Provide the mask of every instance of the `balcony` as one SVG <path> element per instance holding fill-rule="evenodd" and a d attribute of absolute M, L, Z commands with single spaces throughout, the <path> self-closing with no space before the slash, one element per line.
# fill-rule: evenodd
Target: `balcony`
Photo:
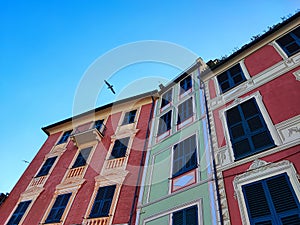
<path fill-rule="evenodd" d="M 108 160 L 105 168 L 107 169 L 111 169 L 121 167 L 123 166 L 125 161 L 126 157 L 123 157 L 119 158 Z"/>
<path fill-rule="evenodd" d="M 73 142 L 75 146 L 79 147 L 81 145 L 91 142 L 95 141 L 99 141 L 104 137 L 106 128 L 107 127 L 103 124 L 99 124 L 101 125 L 95 125 L 91 128 L 86 130 L 75 129 L 71 135 L 70 137 Z"/>
<path fill-rule="evenodd" d="M 29 186 L 29 188 L 39 186 L 43 186 L 45 181 L 47 177 L 47 175 L 44 176 L 36 177 L 33 178 Z"/>
<path fill-rule="evenodd" d="M 77 177 L 81 176 L 83 174 L 85 167 L 86 166 L 83 166 L 79 167 L 70 169 L 68 173 L 66 178 L 69 179 L 67 178 Z"/>
<path fill-rule="evenodd" d="M 86 225 L 108 225 L 109 223 L 109 217 L 103 217 L 101 218 L 97 218 L 89 219 L 83 224 Z"/>

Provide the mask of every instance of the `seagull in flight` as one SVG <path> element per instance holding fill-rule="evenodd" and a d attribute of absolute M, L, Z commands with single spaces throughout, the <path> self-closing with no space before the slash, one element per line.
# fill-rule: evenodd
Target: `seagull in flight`
<path fill-rule="evenodd" d="M 104 81 L 108 87 L 108 89 L 110 89 L 111 90 L 114 95 L 115 93 L 115 92 L 113 88 L 113 85 L 112 85 L 105 80 Z"/>
<path fill-rule="evenodd" d="M 30 162 L 26 160 L 22 160 L 23 162 L 29 164 Z"/>

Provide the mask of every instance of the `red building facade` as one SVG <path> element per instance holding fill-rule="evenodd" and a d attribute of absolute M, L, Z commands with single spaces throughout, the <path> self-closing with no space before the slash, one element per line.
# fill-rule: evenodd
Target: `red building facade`
<path fill-rule="evenodd" d="M 300 165 L 300 69 L 300 13 L 298 13 L 244 47 L 240 50 L 211 68 L 211 72 L 204 73 L 202 77 L 205 84 L 210 119 L 211 135 L 215 157 L 217 163 L 218 179 L 222 210 L 223 224 L 243 225 L 248 224 L 300 224 L 300 187 L 299 183 Z"/>
<path fill-rule="evenodd" d="M 138 193 L 139 171 L 143 162 L 145 151 L 145 143 L 148 133 L 148 123 L 152 111 L 153 93 L 144 94 L 109 104 L 78 116 L 64 120 L 42 129 L 49 135 L 47 139 L 18 182 L 13 189 L 8 198 L 0 208 L 0 224 L 26 224 L 30 225 L 39 224 L 82 224 L 91 225 L 126 224 L 135 219 L 136 194 Z"/>

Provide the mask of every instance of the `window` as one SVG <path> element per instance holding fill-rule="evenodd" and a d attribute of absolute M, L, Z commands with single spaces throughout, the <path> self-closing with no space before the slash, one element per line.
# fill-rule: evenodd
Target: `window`
<path fill-rule="evenodd" d="M 192 80 L 191 76 L 186 77 L 184 80 L 183 79 L 180 83 L 180 94 L 182 94 L 192 88 Z"/>
<path fill-rule="evenodd" d="M 115 141 L 111 154 L 110 159 L 125 157 L 126 152 L 129 140 L 129 137 L 121 139 Z"/>
<path fill-rule="evenodd" d="M 196 135 L 194 135 L 190 137 L 179 143 L 174 146 L 173 167 L 173 177 L 180 175 L 197 167 L 197 163 L 196 150 L 197 149 L 196 144 Z"/>
<path fill-rule="evenodd" d="M 289 179 L 286 173 L 284 173 L 269 178 L 252 183 L 242 186 L 242 190 L 244 195 L 251 225 L 265 225 L 280 224 L 287 225 L 300 224 L 300 209 L 299 202 L 292 187 Z"/>
<path fill-rule="evenodd" d="M 171 129 L 171 124 L 172 110 L 170 110 L 170 111 L 166 113 L 162 116 L 160 118 L 158 130 L 158 135 L 160 135 L 166 132 Z"/>
<path fill-rule="evenodd" d="M 178 106 L 178 115 L 177 124 L 179 124 L 184 121 L 193 116 L 193 105 L 192 98 L 189 98 L 189 99 L 185 101 Z"/>
<path fill-rule="evenodd" d="M 161 108 L 162 108 L 170 103 L 171 103 L 172 99 L 172 89 L 170 89 L 170 90 L 163 94 L 162 97 Z"/>
<path fill-rule="evenodd" d="M 226 113 L 228 127 L 233 150 L 235 159 L 240 159 L 258 152 L 271 148 L 275 146 L 274 142 L 263 118 L 256 102 L 254 98 L 251 99 L 233 108 L 229 109 Z"/>
<path fill-rule="evenodd" d="M 93 128 L 97 129 L 100 133 L 101 131 L 101 129 L 103 125 L 104 120 L 98 120 L 96 121 L 95 122 Z"/>
<path fill-rule="evenodd" d="M 10 219 L 8 223 L 6 224 L 9 225 L 15 225 L 19 224 L 19 223 L 21 220 L 27 209 L 31 202 L 31 200 L 28 201 L 20 202 L 17 207 Z"/>
<path fill-rule="evenodd" d="M 198 208 L 196 204 L 195 206 L 194 206 L 187 208 L 181 210 L 173 213 L 173 217 L 172 218 L 173 222 L 172 225 L 198 225 Z"/>
<path fill-rule="evenodd" d="M 111 208 L 112 201 L 116 187 L 116 185 L 111 185 L 113 186 L 100 187 L 98 190 L 91 212 L 89 216 L 91 218 L 104 217 L 109 216 L 110 206 Z"/>
<path fill-rule="evenodd" d="M 217 76 L 217 79 L 222 93 L 224 93 L 238 85 L 246 80 L 239 63 L 228 70 Z"/>
<path fill-rule="evenodd" d="M 285 35 L 279 39 L 278 38 L 277 42 L 287 55 L 290 56 L 299 52 L 300 50 L 300 27 L 299 27 Z"/>
<path fill-rule="evenodd" d="M 86 164 L 86 160 L 88 159 L 90 152 L 92 148 L 93 147 L 89 147 L 89 148 L 82 149 L 79 153 L 72 167 L 73 168 L 82 167 L 80 166 L 85 166 Z"/>
<path fill-rule="evenodd" d="M 57 144 L 61 144 L 67 142 L 67 141 L 69 137 L 72 132 L 72 130 L 71 130 L 64 132 L 64 134 L 63 135 Z"/>
<path fill-rule="evenodd" d="M 36 176 L 37 177 L 44 176 L 48 174 L 57 157 L 50 157 L 52 158 L 48 158 L 45 162 L 40 170 Z"/>
<path fill-rule="evenodd" d="M 129 123 L 134 123 L 137 110 L 133 110 L 129 112 L 127 112 L 125 113 L 122 125 L 131 124 Z"/>
<path fill-rule="evenodd" d="M 60 222 L 62 216 L 70 198 L 71 194 L 72 193 L 70 193 L 66 194 L 58 195 L 52 208 L 45 222 L 46 223 L 53 223 Z"/>

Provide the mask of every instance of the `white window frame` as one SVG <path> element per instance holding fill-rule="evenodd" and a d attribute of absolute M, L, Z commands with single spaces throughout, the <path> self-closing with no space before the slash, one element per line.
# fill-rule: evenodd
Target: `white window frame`
<path fill-rule="evenodd" d="M 298 180 L 299 175 L 297 173 L 294 167 L 293 163 L 287 160 L 284 160 L 277 163 L 269 163 L 265 161 L 257 159 L 251 165 L 248 170 L 244 173 L 235 177 L 233 183 L 235 193 L 235 197 L 237 198 L 238 203 L 241 217 L 243 225 L 250 225 L 250 222 L 245 200 L 244 195 L 242 191 L 242 186 L 248 184 L 281 174 L 286 172 L 290 179 L 291 185 L 293 188 L 298 199 L 300 199 L 300 186 Z"/>
<path fill-rule="evenodd" d="M 219 111 L 219 114 L 223 128 L 225 136 L 226 143 L 227 145 L 227 149 L 229 149 L 229 155 L 231 159 L 232 163 L 235 160 L 234 155 L 234 153 L 230 139 L 229 129 L 227 124 L 226 115 L 226 111 L 227 111 L 232 108 L 239 105 L 244 102 L 254 97 L 259 108 L 261 112 L 263 118 L 265 122 L 273 140 L 276 146 L 281 146 L 282 142 L 278 133 L 275 127 L 263 102 L 262 97 L 259 91 L 257 91 L 243 98 L 238 98 L 233 101 L 230 105 Z M 250 155 L 246 158 L 253 156 L 254 155 Z"/>

